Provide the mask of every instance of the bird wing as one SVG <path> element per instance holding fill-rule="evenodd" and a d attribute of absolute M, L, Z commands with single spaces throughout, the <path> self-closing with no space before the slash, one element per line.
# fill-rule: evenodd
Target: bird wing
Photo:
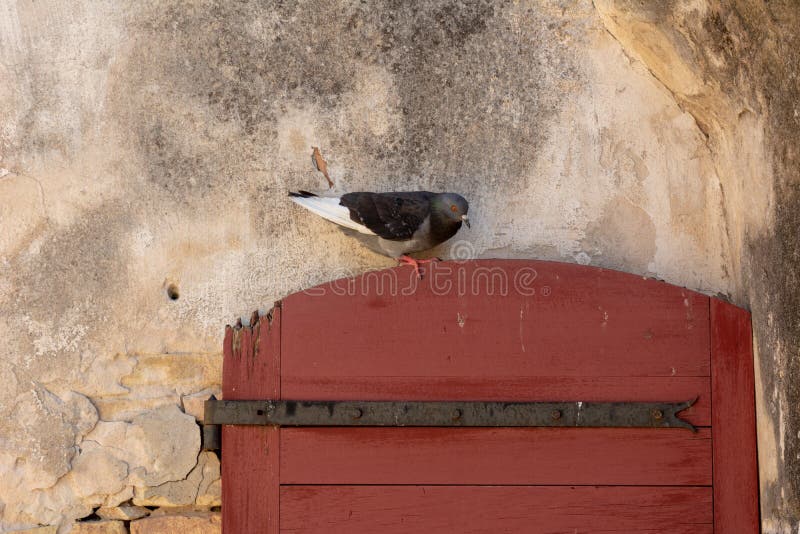
<path fill-rule="evenodd" d="M 342 196 L 340 201 L 342 206 L 348 208 L 351 220 L 367 228 L 373 233 L 384 239 L 399 241 L 411 239 L 415 232 L 430 214 L 430 200 L 434 193 L 420 191 L 414 192 L 374 193 L 367 192 L 349 193 Z"/>
<path fill-rule="evenodd" d="M 351 215 L 351 210 L 340 204 L 340 197 L 325 197 L 304 191 L 298 192 L 290 192 L 289 195 L 292 201 L 327 220 L 349 229 L 353 230 L 362 234 L 375 235 L 373 231 L 366 226 L 353 219 Z"/>

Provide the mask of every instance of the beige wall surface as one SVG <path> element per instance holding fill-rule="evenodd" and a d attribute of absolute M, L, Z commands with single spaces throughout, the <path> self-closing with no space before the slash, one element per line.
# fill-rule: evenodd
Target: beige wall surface
<path fill-rule="evenodd" d="M 289 293 L 333 278 L 393 265 L 286 200 L 287 190 L 325 188 L 309 159 L 311 145 L 321 147 L 339 191 L 451 190 L 469 198 L 472 226 L 436 252 L 443 257 L 536 258 L 603 266 L 654 277 L 710 294 L 722 294 L 753 311 L 757 351 L 759 447 L 764 532 L 796 532 L 800 518 L 800 416 L 797 412 L 800 248 L 797 241 L 800 98 L 798 24 L 800 9 L 791 2 L 631 2 L 625 0 L 356 2 L 283 2 L 0 0 L 0 380 L 0 531 L 56 524 L 62 533 L 101 506 L 117 524 L 121 511 L 144 506 L 208 509 L 219 504 L 219 461 L 213 453 L 200 453 L 195 413 L 200 400 L 219 390 L 223 326 Z"/>

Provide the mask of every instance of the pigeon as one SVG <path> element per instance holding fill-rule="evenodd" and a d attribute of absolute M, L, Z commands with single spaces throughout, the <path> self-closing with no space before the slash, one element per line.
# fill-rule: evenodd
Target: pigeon
<path fill-rule="evenodd" d="M 469 229 L 468 201 L 457 193 L 437 193 L 425 191 L 377 193 L 371 192 L 354 192 L 339 196 L 321 196 L 305 191 L 289 192 L 292 201 L 320 216 L 338 225 L 348 234 L 357 238 L 374 251 L 398 260 L 402 264 L 412 265 L 420 278 L 419 264 L 434 261 L 438 259 L 422 260 L 413 258 L 407 255 L 430 249 L 453 237 L 465 223 Z"/>

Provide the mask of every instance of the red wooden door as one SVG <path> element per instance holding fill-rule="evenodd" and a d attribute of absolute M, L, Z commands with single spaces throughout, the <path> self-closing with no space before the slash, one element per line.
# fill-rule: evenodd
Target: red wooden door
<path fill-rule="evenodd" d="M 406 266 L 334 282 L 289 296 L 252 327 L 226 330 L 223 393 L 224 399 L 371 400 L 642 401 L 684 401 L 698 396 L 697 404 L 681 414 L 699 429 L 578 428 L 315 428 L 224 426 L 222 436 L 224 533 L 514 532 L 545 533 L 632 532 L 663 533 L 750 533 L 759 532 L 752 353 L 749 315 L 743 310 L 685 289 L 615 271 L 553 262 L 494 260 L 433 265 L 419 283 Z"/>

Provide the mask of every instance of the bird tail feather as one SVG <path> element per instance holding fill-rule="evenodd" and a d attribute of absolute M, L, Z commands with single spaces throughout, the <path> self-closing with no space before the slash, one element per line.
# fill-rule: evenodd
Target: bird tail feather
<path fill-rule="evenodd" d="M 314 197 L 318 197 L 318 195 L 304 190 L 298 190 L 297 192 L 293 192 L 291 191 L 288 193 L 289 197 L 305 198 Z"/>
<path fill-rule="evenodd" d="M 340 205 L 340 197 L 323 197 L 307 191 L 288 192 L 292 201 L 327 220 L 343 227 L 351 229 L 363 234 L 369 234 L 374 235 L 374 233 L 365 226 L 354 221 L 350 217 L 350 210 L 346 207 Z"/>

